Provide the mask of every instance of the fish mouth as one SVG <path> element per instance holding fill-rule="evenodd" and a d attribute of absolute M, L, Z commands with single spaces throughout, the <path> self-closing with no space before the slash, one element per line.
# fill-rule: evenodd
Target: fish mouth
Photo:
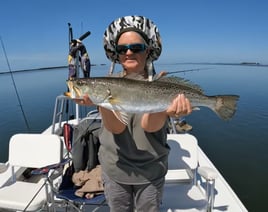
<path fill-rule="evenodd" d="M 71 96 L 71 92 L 64 92 L 64 95 L 70 98 L 73 98 Z"/>
<path fill-rule="evenodd" d="M 64 95 L 70 98 L 74 99 L 78 98 L 81 98 L 82 93 L 81 93 L 80 89 L 75 86 L 71 81 L 68 81 L 67 83 L 69 88 L 69 92 L 65 92 Z"/>
<path fill-rule="evenodd" d="M 73 85 L 73 89 L 71 90 L 73 98 L 81 97 L 82 93 L 81 93 L 80 89 L 74 86 Z"/>
<path fill-rule="evenodd" d="M 77 96 L 73 93 L 75 92 L 69 92 L 71 91 L 67 92 L 64 92 L 64 96 L 65 96 L 71 99 L 76 100 L 80 100 L 84 98 L 80 96 Z"/>

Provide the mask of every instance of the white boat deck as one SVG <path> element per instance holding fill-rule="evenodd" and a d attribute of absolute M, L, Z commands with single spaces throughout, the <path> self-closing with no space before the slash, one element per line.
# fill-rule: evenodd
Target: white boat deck
<path fill-rule="evenodd" d="M 231 188 L 221 175 L 216 168 L 199 147 L 198 148 L 198 162 L 200 166 L 209 167 L 216 170 L 218 176 L 215 183 L 215 200 L 214 204 L 213 211 L 219 211 L 240 212 L 244 212 L 248 210 L 244 206 Z M 165 202 L 162 204 L 166 207 L 161 210 L 170 212 L 175 211 L 200 211 L 200 209 L 193 208 L 188 210 L 188 207 L 175 209 L 174 205 L 182 205 L 178 202 L 172 202 L 173 198 L 164 198 Z M 5 183 L 8 177 L 8 172 L 4 172 L 0 174 L 0 187 Z M 106 206 L 102 206 L 96 211 L 109 211 L 109 208 Z M 85 211 L 92 211 L 95 206 L 85 206 Z M 21 174 L 24 169 L 20 170 L 16 170 L 18 171 L 17 175 Z M 58 206 L 56 211 L 65 211 Z M 6 163 L 1 165 L 2 169 L 6 166 Z M 178 185 L 178 194 L 180 191 L 181 187 Z M 169 194 L 167 195 L 176 195 L 176 190 L 175 193 Z M 205 182 L 199 182 L 199 184 L 203 184 Z M 48 131 L 43 132 L 46 134 Z M 1 192 L 0 194 L 0 200 L 1 198 Z M 29 153 L 30 154 L 31 150 Z M 10 174 L 10 169 L 9 171 Z"/>
<path fill-rule="evenodd" d="M 175 175 L 175 181 L 180 181 L 180 184 L 167 184 L 165 188 L 161 211 L 173 212 L 182 211 L 205 211 L 207 210 L 202 210 L 197 206 L 192 207 L 192 204 L 199 203 L 200 207 L 201 207 L 205 201 L 195 194 L 195 192 L 200 192 L 204 194 L 206 190 L 205 182 L 206 182 L 205 178 L 198 175 L 197 178 L 197 183 L 198 187 L 189 190 L 182 195 L 183 189 L 188 189 L 189 185 L 182 185 L 181 172 L 179 175 Z M 213 172 L 208 172 L 207 175 L 209 177 L 218 175 L 215 181 L 215 190 L 214 188 L 215 197 L 213 211 L 218 212 L 226 211 L 227 212 L 246 212 L 247 210 L 235 193 L 220 173 L 196 143 L 197 156 L 196 163 L 201 167 L 208 167 L 208 170 L 213 170 Z M 0 211 L 5 211 L 1 204 L 1 202 L 7 204 L 7 200 L 9 205 L 16 204 L 16 202 L 12 202 L 15 198 L 5 199 L 7 195 L 11 197 L 20 193 L 27 196 L 27 192 L 25 190 L 19 191 L 15 194 L 9 194 L 6 195 L 4 191 L 6 186 L 10 184 L 12 170 L 8 162 L 0 164 Z M 183 146 L 183 141 L 187 146 L 188 139 L 195 138 L 188 134 L 172 134 L 168 136 L 174 140 L 178 140 L 179 145 Z M 85 205 L 84 211 L 109 211 L 108 205 L 105 205 L 100 207 Z M 59 201 L 59 199 L 55 199 L 58 204 L 51 204 L 54 206 L 54 210 L 49 210 L 59 212 L 66 210 L 62 207 L 64 203 Z M 178 154 L 177 150 L 171 146 L 170 161 L 178 161 Z M 44 135 L 48 135 L 52 134 L 52 129 L 60 127 L 58 123 L 54 126 L 49 126 L 45 131 L 40 134 Z M 25 169 L 25 167 L 19 168 L 15 169 L 16 177 L 18 180 Z M 33 149 L 29 148 L 27 153 L 26 151 L 24 155 L 31 155 Z M 62 154 L 66 153 L 66 150 L 62 149 Z M 72 121 L 68 123 L 75 123 L 78 121 Z M 167 177 L 167 183 L 171 179 Z M 190 153 L 193 150 L 188 149 Z M 45 209 L 41 211 L 50 211 Z M 95 114 L 93 118 L 97 118 Z M 194 146 L 190 146 L 190 148 L 194 148 Z M 23 208 L 21 204 L 19 208 Z M 49 151 L 46 152 L 49 156 Z M 54 201 L 49 200 L 50 203 Z M 188 159 L 192 159 L 192 156 Z"/>
<path fill-rule="evenodd" d="M 218 176 L 215 182 L 215 198 L 214 207 L 213 211 L 224 211 L 243 212 L 248 211 L 235 193 L 230 186 L 223 177 L 213 164 L 208 158 L 205 154 L 200 147 L 198 147 L 199 151 L 199 162 L 200 166 L 204 166 L 211 167 L 218 172 Z"/>

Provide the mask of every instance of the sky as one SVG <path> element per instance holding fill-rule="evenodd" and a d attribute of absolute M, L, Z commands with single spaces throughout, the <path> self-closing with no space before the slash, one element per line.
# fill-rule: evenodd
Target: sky
<path fill-rule="evenodd" d="M 268 64 L 268 1 L 264 0 L 131 0 L 58 0 L 10 0 L 1 2 L 0 13 L 0 36 L 3 42 L 7 57 L 12 70 L 17 70 L 44 67 L 67 65 L 67 59 L 69 46 L 68 33 L 68 23 L 71 23 L 75 39 L 87 31 L 91 32 L 90 36 L 83 41 L 88 51 L 92 64 L 111 64 L 106 57 L 103 48 L 103 34 L 108 25 L 117 18 L 128 15 L 142 15 L 152 20 L 159 28 L 163 47 L 162 54 L 156 63 L 181 63 L 185 62 L 198 63 L 202 62 L 223 63 L 258 62 L 262 64 Z M 4 54 L 3 46 L 0 48 L 0 72 L 8 71 L 7 61 Z"/>

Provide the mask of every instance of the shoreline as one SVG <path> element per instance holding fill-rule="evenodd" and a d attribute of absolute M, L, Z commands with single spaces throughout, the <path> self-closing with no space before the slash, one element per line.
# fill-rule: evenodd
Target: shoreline
<path fill-rule="evenodd" d="M 201 65 L 225 65 L 240 66 L 244 66 L 261 67 L 268 67 L 268 65 L 259 63 L 257 62 L 250 62 L 232 63 L 219 63 L 201 62 L 180 62 L 176 63 L 170 63 L 176 65 L 180 64 L 184 64 Z M 55 69 L 68 68 L 68 65 L 64 65 L 62 66 L 58 66 L 44 67 L 27 69 L 23 69 L 11 71 L 13 73 L 24 72 L 31 71 L 46 70 Z M 9 71 L 2 71 L 4 72 L 0 72 L 0 74 L 7 74 L 11 72 Z M 107 64 L 101 63 L 100 66 L 104 66 Z M 93 64 L 90 66 L 98 66 L 97 64 Z"/>

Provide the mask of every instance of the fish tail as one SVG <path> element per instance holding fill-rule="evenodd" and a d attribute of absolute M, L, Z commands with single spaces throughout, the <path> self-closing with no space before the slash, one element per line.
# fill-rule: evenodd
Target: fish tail
<path fill-rule="evenodd" d="M 237 106 L 237 102 L 239 98 L 239 96 L 235 95 L 217 95 L 219 96 L 215 96 L 216 101 L 215 106 L 213 109 L 218 116 L 222 119 L 225 120 L 229 120 L 232 118 L 236 111 Z"/>

